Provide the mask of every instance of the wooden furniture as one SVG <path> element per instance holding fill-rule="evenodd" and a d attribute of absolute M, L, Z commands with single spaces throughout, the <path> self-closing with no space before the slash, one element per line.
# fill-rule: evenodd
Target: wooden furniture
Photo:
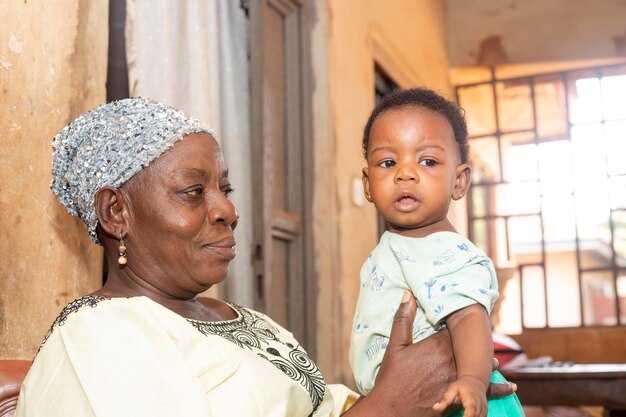
<path fill-rule="evenodd" d="M 501 372 L 510 381 L 515 382 L 518 386 L 517 394 L 522 405 L 535 406 L 603 406 L 605 410 L 604 416 L 609 417 L 626 416 L 626 364 L 576 364 L 568 366 L 555 366 L 531 368 L 520 368 Z"/>
<path fill-rule="evenodd" d="M 21 386 L 31 364 L 31 361 L 17 360 L 0 360 L 0 417 L 13 417 L 15 409 L 17 404 L 17 400 Z"/>

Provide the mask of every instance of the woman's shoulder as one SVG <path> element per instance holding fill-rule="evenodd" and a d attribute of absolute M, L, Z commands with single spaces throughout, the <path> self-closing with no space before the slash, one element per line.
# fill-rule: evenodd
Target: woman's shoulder
<path fill-rule="evenodd" d="M 77 312 L 87 308 L 94 308 L 104 301 L 109 301 L 113 298 L 99 295 L 85 295 L 75 299 L 71 301 L 64 307 L 56 318 L 55 323 L 65 322 L 70 315 Z"/>
<path fill-rule="evenodd" d="M 85 327 L 96 327 L 104 331 L 108 328 L 115 328 L 116 323 L 122 322 L 126 323 L 133 322 L 132 317 L 146 316 L 151 315 L 149 304 L 142 301 L 143 297 L 131 297 L 127 298 L 117 297 L 113 297 L 91 294 L 74 299 L 67 304 L 56 317 L 43 339 L 40 348 L 50 339 L 52 335 L 61 331 L 75 331 Z M 134 321 L 139 323 L 139 319 Z"/>
<path fill-rule="evenodd" d="M 83 313 L 100 313 L 114 309 L 124 309 L 122 310 L 136 309 L 140 307 L 139 297 L 130 297 L 126 298 L 105 296 L 93 294 L 89 294 L 75 299 L 69 302 L 61 311 L 55 320 L 52 327 L 65 325 L 68 319 Z"/>
<path fill-rule="evenodd" d="M 86 295 L 75 299 L 68 303 L 61 311 L 55 319 L 46 334 L 41 344 L 43 346 L 57 327 L 64 326 L 69 318 L 73 315 L 84 309 L 97 307 L 102 302 L 110 299 L 111 298 L 95 295 Z"/>

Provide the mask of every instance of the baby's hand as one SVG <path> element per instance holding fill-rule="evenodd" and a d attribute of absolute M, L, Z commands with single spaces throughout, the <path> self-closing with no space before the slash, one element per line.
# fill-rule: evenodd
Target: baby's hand
<path fill-rule="evenodd" d="M 464 376 L 459 378 L 449 386 L 439 402 L 433 406 L 433 409 L 439 412 L 443 412 L 447 408 L 455 403 L 461 403 L 464 410 L 464 417 L 485 417 L 487 414 L 487 402 L 486 393 L 487 387 L 482 381 L 475 377 L 471 376 Z"/>

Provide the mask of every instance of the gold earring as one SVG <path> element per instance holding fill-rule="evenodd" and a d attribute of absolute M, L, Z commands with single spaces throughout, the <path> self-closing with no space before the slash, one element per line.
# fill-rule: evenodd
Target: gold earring
<path fill-rule="evenodd" d="M 127 262 L 126 249 L 123 238 L 120 238 L 118 258 L 118 264 L 121 265 L 125 265 Z"/>

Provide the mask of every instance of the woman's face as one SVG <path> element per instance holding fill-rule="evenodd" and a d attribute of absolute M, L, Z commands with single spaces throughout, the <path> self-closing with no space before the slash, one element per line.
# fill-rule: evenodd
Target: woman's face
<path fill-rule="evenodd" d="M 207 133 L 187 135 L 122 187 L 127 193 L 129 204 L 128 234 L 125 239 L 127 250 L 129 272 L 169 295 L 178 298 L 189 298 L 226 279 L 228 263 L 235 257 L 235 241 L 233 232 L 238 218 L 235 208 L 228 198 L 231 188 L 225 163 L 218 143 Z"/>

